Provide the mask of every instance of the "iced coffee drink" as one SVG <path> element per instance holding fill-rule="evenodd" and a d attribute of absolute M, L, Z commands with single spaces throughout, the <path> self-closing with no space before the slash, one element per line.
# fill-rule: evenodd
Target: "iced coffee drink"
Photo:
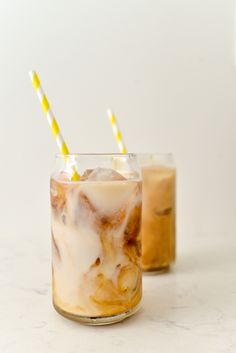
<path fill-rule="evenodd" d="M 52 240 L 53 303 L 57 311 L 66 317 L 90 324 L 106 324 L 122 320 L 136 311 L 140 303 L 142 290 L 140 262 L 141 250 L 140 233 L 141 211 L 141 183 L 138 173 L 134 168 L 134 155 L 123 156 L 122 170 L 114 170 L 114 157 L 105 155 L 79 155 L 72 158 L 78 158 L 78 168 L 85 167 L 80 181 L 70 181 L 70 174 L 62 168 L 53 175 L 51 179 Z M 60 162 L 65 163 L 62 156 Z"/>
<path fill-rule="evenodd" d="M 141 230 L 142 244 L 142 267 L 143 271 L 154 271 L 158 272 L 167 271 L 172 262 L 175 260 L 175 239 L 176 235 L 175 230 L 175 185 L 176 173 L 170 155 L 141 155 L 140 158 L 142 166 L 143 190 L 142 224 Z"/>

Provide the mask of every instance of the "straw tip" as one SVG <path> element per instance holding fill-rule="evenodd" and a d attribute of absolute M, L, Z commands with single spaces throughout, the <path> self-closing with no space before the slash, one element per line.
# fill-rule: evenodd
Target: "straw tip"
<path fill-rule="evenodd" d="M 33 70 L 29 71 L 29 75 L 32 80 L 33 78 L 35 72 L 36 71 Z"/>
<path fill-rule="evenodd" d="M 107 110 L 107 115 L 110 117 L 114 114 L 112 110 L 109 108 Z"/>

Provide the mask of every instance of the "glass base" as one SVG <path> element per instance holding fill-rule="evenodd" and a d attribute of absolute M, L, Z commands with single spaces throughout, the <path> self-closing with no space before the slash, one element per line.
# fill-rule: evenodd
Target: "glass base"
<path fill-rule="evenodd" d="M 168 266 L 159 267 L 150 269 L 144 269 L 142 270 L 144 275 L 156 275 L 164 273 L 169 272 L 170 268 L 170 265 L 166 265 Z"/>
<path fill-rule="evenodd" d="M 140 308 L 140 304 L 139 304 L 133 308 L 123 313 L 111 316 L 97 317 L 92 317 L 82 316 L 74 314 L 69 313 L 60 308 L 54 303 L 53 304 L 53 305 L 56 311 L 61 315 L 69 319 L 83 324 L 90 325 L 107 325 L 116 323 L 120 322 L 129 317 L 135 314 Z"/>

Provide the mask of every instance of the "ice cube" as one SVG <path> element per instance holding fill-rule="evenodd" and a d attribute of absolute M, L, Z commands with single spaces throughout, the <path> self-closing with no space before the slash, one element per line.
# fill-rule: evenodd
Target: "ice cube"
<path fill-rule="evenodd" d="M 51 205 L 54 210 L 59 213 L 60 212 L 63 210 L 66 204 L 67 194 L 67 184 L 64 184 L 57 181 L 53 179 L 52 178 L 50 183 L 51 199 Z"/>
<path fill-rule="evenodd" d="M 96 168 L 89 174 L 87 180 L 90 181 L 112 181 L 125 180 L 126 178 L 124 176 L 112 169 L 106 168 Z"/>
<path fill-rule="evenodd" d="M 61 181 L 70 181 L 71 179 L 71 178 L 70 174 L 64 171 L 61 171 L 59 174 L 58 180 L 59 179 Z"/>
<path fill-rule="evenodd" d="M 125 237 L 124 238 L 127 244 L 133 244 L 136 242 L 139 235 L 141 223 L 141 202 L 134 207 L 130 213 L 127 223 L 124 233 Z"/>
<path fill-rule="evenodd" d="M 130 263 L 129 265 L 122 267 L 119 273 L 118 280 L 118 289 L 122 292 L 127 294 L 131 292 L 131 293 L 137 288 L 137 284 L 140 282 L 140 278 L 141 274 L 138 266 L 134 264 Z"/>
<path fill-rule="evenodd" d="M 87 180 L 89 176 L 93 171 L 93 169 L 86 169 L 82 176 L 81 177 L 80 181 L 81 180 L 82 181 Z"/>

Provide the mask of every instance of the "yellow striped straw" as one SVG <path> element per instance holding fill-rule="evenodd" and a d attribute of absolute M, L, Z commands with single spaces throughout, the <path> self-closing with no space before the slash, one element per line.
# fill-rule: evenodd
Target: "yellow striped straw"
<path fill-rule="evenodd" d="M 127 150 L 125 146 L 124 141 L 122 137 L 121 133 L 118 126 L 116 117 L 114 113 L 109 109 L 108 108 L 107 112 L 109 120 L 111 124 L 114 135 L 120 151 L 121 153 L 126 154 L 127 152 Z"/>
<path fill-rule="evenodd" d="M 51 109 L 50 105 L 46 96 L 41 86 L 41 84 L 37 74 L 35 71 L 30 71 L 29 74 L 35 90 L 37 94 L 39 100 L 41 104 L 43 110 L 47 118 L 49 124 L 51 128 L 53 134 L 56 140 L 57 145 L 60 151 L 63 155 L 65 155 L 69 154 L 69 151 L 65 141 L 62 135 L 55 117 Z M 76 169 L 76 166 L 72 166 L 73 172 L 72 170 L 71 180 L 75 181 L 80 179 L 80 175 L 78 173 Z"/>

